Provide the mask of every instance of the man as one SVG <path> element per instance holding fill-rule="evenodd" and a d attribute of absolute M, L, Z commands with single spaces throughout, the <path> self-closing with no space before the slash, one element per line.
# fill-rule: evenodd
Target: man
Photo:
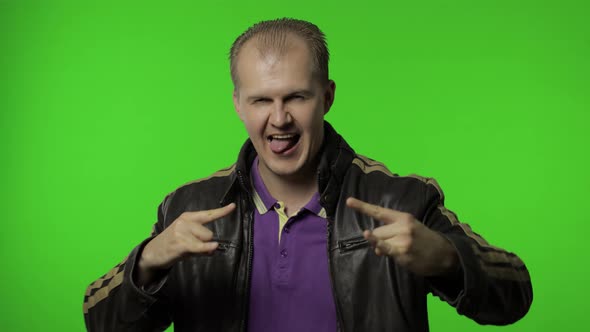
<path fill-rule="evenodd" d="M 443 206 L 444 194 L 433 179 L 392 175 L 382 164 L 355 153 L 324 119 L 335 98 L 335 83 L 328 77 L 328 52 L 323 33 L 312 23 L 291 19 L 259 22 L 237 38 L 232 47 L 230 56 L 235 108 L 249 135 L 236 164 L 209 177 L 183 186 L 167 196 L 161 204 L 152 236 L 136 247 L 124 261 L 87 288 L 84 306 L 86 326 L 91 331 L 141 331 L 164 330 L 172 321 L 177 331 L 428 331 L 426 294 L 433 293 L 457 308 L 458 312 L 482 324 L 507 324 L 517 321 L 527 312 L 532 300 L 532 289 L 527 269 L 517 256 L 490 245 Z"/>

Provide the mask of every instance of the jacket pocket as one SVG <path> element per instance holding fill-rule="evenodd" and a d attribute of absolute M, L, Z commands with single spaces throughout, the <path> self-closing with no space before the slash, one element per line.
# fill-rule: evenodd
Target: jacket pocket
<path fill-rule="evenodd" d="M 227 240 L 213 239 L 211 240 L 217 242 L 218 242 L 218 246 L 215 251 L 217 253 L 225 253 L 230 250 L 233 249 L 237 248 L 237 245 L 232 242 Z"/>
<path fill-rule="evenodd" d="M 351 238 L 339 241 L 338 242 L 337 249 L 342 253 L 366 247 L 370 244 L 369 243 L 362 235 Z"/>

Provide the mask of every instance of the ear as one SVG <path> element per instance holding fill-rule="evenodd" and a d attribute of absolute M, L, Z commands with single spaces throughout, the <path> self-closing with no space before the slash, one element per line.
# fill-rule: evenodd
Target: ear
<path fill-rule="evenodd" d="M 236 88 L 233 91 L 233 95 L 232 97 L 235 110 L 237 113 L 239 117 L 242 122 L 244 121 L 243 116 L 243 115 L 240 110 L 239 103 L 239 96 Z"/>
<path fill-rule="evenodd" d="M 328 113 L 330 109 L 334 102 L 335 96 L 336 85 L 334 81 L 333 80 L 329 80 L 329 81 L 324 92 L 324 115 Z"/>

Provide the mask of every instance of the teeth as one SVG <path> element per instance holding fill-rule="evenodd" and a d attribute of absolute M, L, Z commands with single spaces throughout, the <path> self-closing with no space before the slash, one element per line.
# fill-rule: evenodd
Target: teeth
<path fill-rule="evenodd" d="M 274 139 L 288 139 L 292 138 L 296 136 L 295 134 L 288 134 L 284 135 L 271 135 L 271 138 Z"/>

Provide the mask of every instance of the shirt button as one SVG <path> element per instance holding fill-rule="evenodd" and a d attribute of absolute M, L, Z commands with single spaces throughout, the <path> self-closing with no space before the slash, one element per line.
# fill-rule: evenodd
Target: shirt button
<path fill-rule="evenodd" d="M 275 203 L 274 207 L 277 209 L 281 208 L 280 207 L 280 204 L 279 203 Z"/>
<path fill-rule="evenodd" d="M 287 255 L 287 251 L 286 249 L 282 249 L 280 253 L 283 258 L 285 258 L 289 255 Z"/>

